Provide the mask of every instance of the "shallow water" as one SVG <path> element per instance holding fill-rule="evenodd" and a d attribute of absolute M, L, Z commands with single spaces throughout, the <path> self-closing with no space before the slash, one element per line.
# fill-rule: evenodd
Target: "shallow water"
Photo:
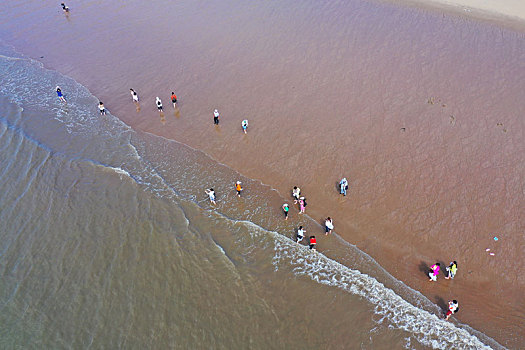
<path fill-rule="evenodd" d="M 469 328 L 440 320 L 438 309 L 421 296 L 393 279 L 369 258 L 354 247 L 325 243 L 325 253 L 346 262 L 348 267 L 291 241 L 299 219 L 283 221 L 275 204 L 285 200 L 275 190 L 240 175 L 197 151 L 178 143 L 133 130 L 111 115 L 100 117 L 90 108 L 97 100 L 88 90 L 74 81 L 29 59 L 19 58 L 3 46 L 0 61 L 0 153 L 3 167 L 0 176 L 0 219 L 4 226 L 0 241 L 2 347 L 61 348 L 107 347 L 114 348 L 387 348 L 481 348 L 484 342 L 496 347 L 497 343 Z M 67 106 L 45 91 L 57 84 L 67 92 Z M 219 195 L 216 209 L 209 204 L 203 189 L 212 183 Z M 233 181 L 240 178 L 247 189 L 239 200 L 233 190 Z M 318 224 L 306 217 L 300 221 L 310 231 L 318 230 Z M 419 307 L 406 302 L 401 295 Z M 34 95 L 43 97 L 35 102 Z"/>
<path fill-rule="evenodd" d="M 24 61 L 10 61 L 4 68 L 17 76 L 3 86 L 5 97 L 24 109 L 20 116 L 9 114 L 10 130 L 21 131 L 47 150 L 96 167 L 101 174 L 133 184 L 137 196 L 148 195 L 182 208 L 186 202 L 198 212 L 211 210 L 202 189 L 212 185 L 219 194 L 218 211 L 226 220 L 247 222 L 289 238 L 300 223 L 311 233 L 321 233 L 320 218 L 328 213 L 335 219 L 337 233 L 369 252 L 391 272 L 428 296 L 432 303 L 390 277 L 387 272 L 343 240 L 320 239 L 319 248 L 326 256 L 373 277 L 414 305 L 436 316 L 447 299 L 461 295 L 462 313 L 457 317 L 514 345 L 522 335 L 524 306 L 519 288 L 523 281 L 522 268 L 513 263 L 523 256 L 523 159 L 524 65 L 524 34 L 456 17 L 369 2 L 258 2 L 247 4 L 238 1 L 160 2 L 154 7 L 135 0 L 122 3 L 101 1 L 75 4 L 67 17 L 54 5 L 29 1 L 2 7 L 10 17 L 0 25 L 0 35 L 23 52 L 84 83 L 98 98 L 68 79 L 49 71 L 27 75 Z M 275 269 L 284 275 L 268 294 L 272 300 L 281 300 L 279 285 L 295 274 L 339 288 L 339 296 L 359 282 L 339 272 L 339 265 L 330 262 L 331 270 L 322 262 L 321 275 L 313 263 L 290 271 L 285 266 L 296 266 L 296 258 L 280 256 L 289 248 L 279 243 L 263 250 L 272 280 Z M 382 321 L 413 333 L 409 347 L 427 345 L 444 337 L 418 324 L 412 329 L 404 304 L 389 298 L 391 303 L 375 312 Z M 234 242 L 251 240 L 230 237 L 231 227 L 221 234 L 209 220 L 192 217 L 205 227 L 199 233 L 220 244 L 227 258 L 257 265 L 246 257 L 260 250 L 260 241 L 239 249 Z M 431 260 L 460 258 L 460 273 L 456 282 L 429 287 L 418 268 Z M 289 188 L 298 183 L 308 196 L 313 221 L 297 219 L 295 210 L 289 223 L 282 220 L 280 209 Z M 316 323 L 313 338 L 336 347 L 346 345 L 348 330 L 332 333 Z M 127 219 L 128 210 L 120 209 L 120 192 L 113 192 L 113 181 L 103 189 L 108 198 L 97 200 L 120 212 L 114 224 Z M 342 174 L 351 178 L 351 196 L 335 201 L 334 184 Z M 178 140 L 202 150 L 249 176 L 245 177 L 187 146 L 148 134 L 144 131 Z M 135 131 L 109 117 L 99 119 L 95 106 L 99 99 Z M 326 289 L 303 281 L 298 294 L 318 293 L 321 300 Z M 70 102 L 65 108 L 56 103 L 53 87 L 61 84 Z M 173 113 L 166 97 L 174 89 L 180 97 L 180 113 Z M 221 126 L 212 130 L 210 112 L 216 106 L 222 111 Z M 500 238 L 493 260 L 485 252 L 495 231 Z M 238 200 L 231 187 L 239 177 L 245 185 L 244 199 Z M 375 310 L 378 304 L 373 280 L 364 289 Z M 140 110 L 129 101 L 129 86 L 138 90 L 141 98 Z M 163 97 L 166 113 L 160 119 L 153 102 L 156 95 Z M 380 344 L 385 346 L 404 337 L 394 330 Z M 247 137 L 240 132 L 240 121 L 247 116 L 251 123 Z M 155 211 L 144 222 L 170 222 Z M 500 287 L 506 291 L 501 303 L 491 299 Z M 350 336 L 358 339 L 373 328 L 366 326 Z M 396 314 L 382 320 L 384 310 L 396 310 Z M 317 319 L 319 313 L 303 314 L 305 320 Z M 289 319 L 279 314 L 279 319 L 297 323 L 301 316 Z M 150 223 L 133 225 L 153 232 Z M 342 305 L 333 318 L 344 318 Z M 249 177 L 264 180 L 272 189 Z M 506 309 L 504 318 L 495 315 Z M 105 213 L 111 210 L 93 205 Z M 304 333 L 290 338 L 304 339 Z M 17 191 L 25 191 L 27 181 Z M 307 306 L 307 299 L 296 302 Z"/>

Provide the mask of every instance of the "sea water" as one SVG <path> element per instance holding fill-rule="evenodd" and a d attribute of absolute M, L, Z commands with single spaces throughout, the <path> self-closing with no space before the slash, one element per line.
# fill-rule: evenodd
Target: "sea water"
<path fill-rule="evenodd" d="M 0 59 L 0 252 L 0 333 L 0 348 L 11 348 L 265 348 L 411 348 L 461 349 L 500 348 L 496 342 L 464 325 L 442 320 L 442 311 L 422 296 L 391 277 L 369 257 L 353 246 L 339 242 L 325 246 L 317 253 L 294 241 L 294 228 L 299 224 L 313 230 L 319 225 L 308 217 L 283 221 L 278 204 L 286 200 L 277 191 L 214 161 L 205 154 L 179 143 L 133 130 L 111 114 L 100 116 L 96 110 L 97 98 L 77 82 L 17 53 L 3 44 Z M 217 194 L 217 207 L 210 204 L 203 190 L 213 186 Z M 238 199 L 232 184 L 241 179 L 246 190 Z M 57 99 L 53 88 L 60 85 L 68 102 L 64 104 Z"/>

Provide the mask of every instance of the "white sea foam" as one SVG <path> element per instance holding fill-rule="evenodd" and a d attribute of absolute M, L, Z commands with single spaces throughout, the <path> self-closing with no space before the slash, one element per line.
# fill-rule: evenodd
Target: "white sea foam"
<path fill-rule="evenodd" d="M 304 246 L 295 243 L 279 234 L 274 233 L 275 239 L 275 252 L 273 263 L 277 271 L 281 264 L 291 264 L 295 275 L 304 275 L 319 283 L 335 287 L 368 300 L 374 306 L 374 312 L 381 317 L 378 323 L 387 322 L 389 326 L 408 332 L 421 344 L 438 349 L 491 349 L 487 345 L 466 330 L 431 313 L 416 307 L 406 301 L 393 291 L 382 284 L 372 277 L 347 267 L 317 252 L 312 251 Z"/>

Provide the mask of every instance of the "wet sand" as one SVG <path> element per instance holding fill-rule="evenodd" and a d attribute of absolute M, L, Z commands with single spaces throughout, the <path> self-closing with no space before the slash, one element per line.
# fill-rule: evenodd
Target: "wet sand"
<path fill-rule="evenodd" d="M 460 300 L 461 311 L 456 318 L 508 346 L 517 348 L 524 340 L 525 301 L 522 296 L 525 251 L 523 214 L 525 187 L 524 119 L 525 43 L 523 32 L 509 30 L 460 17 L 443 17 L 439 14 L 385 4 L 353 2 L 349 4 L 239 4 L 233 1 L 145 7 L 134 1 L 125 6 L 101 3 L 73 9 L 67 19 L 60 11 L 38 4 L 20 4 L 10 11 L 19 15 L 0 27 L 4 38 L 18 49 L 86 85 L 110 111 L 132 127 L 186 143 L 205 152 L 247 176 L 269 184 L 285 196 L 294 185 L 299 185 L 308 199 L 307 214 L 320 222 L 328 215 L 334 218 L 335 232 L 375 258 L 389 272 L 440 305 L 452 298 Z M 457 259 L 459 268 L 456 280 L 430 283 L 425 276 L 428 266 L 439 260 L 445 264 Z M 336 184 L 343 175 L 350 180 L 350 194 L 344 199 L 337 194 Z M 140 111 L 136 110 L 128 93 L 132 86 L 141 96 Z M 180 113 L 174 113 L 168 98 L 172 90 L 179 96 Z M 160 118 L 153 101 L 158 94 L 164 100 L 165 116 Z M 212 112 L 215 107 L 221 111 L 220 127 L 212 125 Z M 251 121 L 247 136 L 242 133 L 241 120 Z M 319 251 L 326 238 L 319 238 Z M 35 24 L 23 28 L 22 22 Z"/>

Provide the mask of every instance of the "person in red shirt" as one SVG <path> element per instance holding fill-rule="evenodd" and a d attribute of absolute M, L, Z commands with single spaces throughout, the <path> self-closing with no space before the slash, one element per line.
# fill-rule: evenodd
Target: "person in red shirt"
<path fill-rule="evenodd" d="M 310 236 L 309 239 L 309 248 L 313 250 L 316 250 L 316 240 L 315 236 Z"/>

